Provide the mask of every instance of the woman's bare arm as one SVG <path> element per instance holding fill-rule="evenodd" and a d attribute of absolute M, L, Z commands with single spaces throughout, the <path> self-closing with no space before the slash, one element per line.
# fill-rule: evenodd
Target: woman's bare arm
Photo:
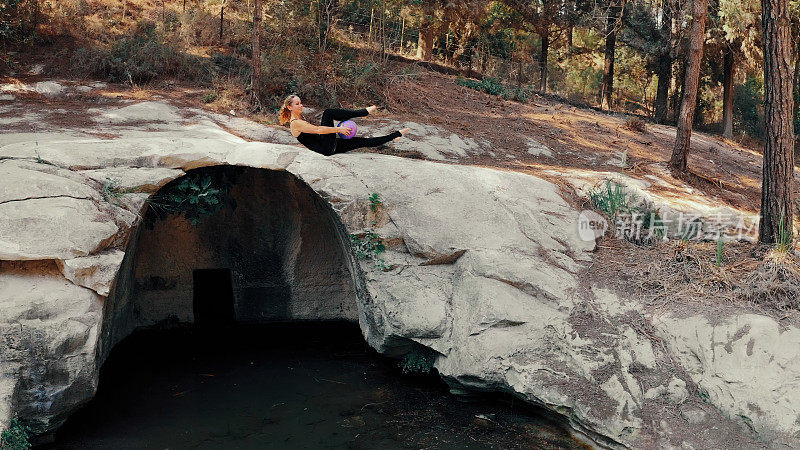
<path fill-rule="evenodd" d="M 296 131 L 299 136 L 299 133 L 318 134 L 345 133 L 350 134 L 350 129 L 346 127 L 332 127 L 312 125 L 301 119 L 292 122 L 291 127 L 293 133 Z"/>

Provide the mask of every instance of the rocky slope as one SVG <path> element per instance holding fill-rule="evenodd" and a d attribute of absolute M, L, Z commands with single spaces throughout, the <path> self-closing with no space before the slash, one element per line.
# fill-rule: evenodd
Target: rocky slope
<path fill-rule="evenodd" d="M 144 102 L 93 111 L 94 129 L 18 130 L 0 137 L 0 426 L 17 416 L 35 423 L 39 432 L 50 432 L 95 392 L 98 371 L 111 346 L 137 326 L 192 321 L 189 280 L 196 254 L 209 264 L 232 268 L 238 311 L 264 297 L 243 294 L 253 288 L 272 289 L 275 276 L 292 289 L 282 295 L 282 319 L 344 318 L 358 321 L 368 343 L 382 353 L 398 356 L 411 351 L 432 354 L 435 368 L 458 395 L 478 391 L 503 391 L 562 416 L 579 435 L 603 447 L 755 448 L 800 445 L 800 330 L 759 315 L 734 314 L 723 318 L 666 310 L 654 315 L 636 301 L 587 283 L 595 242 L 581 240 L 577 231 L 578 211 L 563 199 L 557 186 L 537 177 L 520 173 L 363 153 L 323 157 L 296 146 L 277 143 L 248 142 L 221 129 L 212 116 L 199 111 L 184 111 L 160 102 Z M 263 211 L 253 204 L 219 212 L 226 219 L 194 227 L 184 218 L 174 216 L 152 227 L 146 225 L 148 199 L 163 186 L 188 174 L 230 167 L 242 172 L 230 193 L 240 201 L 253 196 L 264 201 Z M 248 273 L 235 262 L 248 248 L 228 247 L 222 260 L 217 240 L 252 241 L 272 253 L 277 270 Z M 188 256 L 163 249 L 158 238 L 172 232 Z M 374 232 L 387 247 L 387 252 L 374 256 L 364 244 Z M 320 277 L 340 286 L 332 293 L 311 281 Z M 248 318 L 268 317 L 267 306 L 257 307 Z M 89 133 L 111 133 L 115 139 L 96 138 Z M 173 258 L 174 264 L 158 265 L 158 258 Z M 284 136 L 269 127 L 260 133 Z M 361 258 L 352 248 L 367 249 Z"/>

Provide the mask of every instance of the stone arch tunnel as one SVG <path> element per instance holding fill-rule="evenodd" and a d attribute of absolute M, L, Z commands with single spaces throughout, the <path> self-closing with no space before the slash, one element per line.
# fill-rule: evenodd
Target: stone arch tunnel
<path fill-rule="evenodd" d="M 101 354 L 106 355 L 112 346 L 136 327 L 185 323 L 213 326 L 232 322 L 243 323 L 296 320 L 337 320 L 358 321 L 356 271 L 345 230 L 335 212 L 317 193 L 289 172 L 234 166 L 212 166 L 192 170 L 182 177 L 171 181 L 152 196 L 141 225 L 131 237 L 115 288 L 106 305 L 104 315 L 105 347 Z M 220 202 L 212 213 L 204 214 L 183 213 L 161 204 L 174 194 L 180 194 L 180 184 L 202 183 L 210 180 L 210 188 L 221 191 L 214 195 Z"/>

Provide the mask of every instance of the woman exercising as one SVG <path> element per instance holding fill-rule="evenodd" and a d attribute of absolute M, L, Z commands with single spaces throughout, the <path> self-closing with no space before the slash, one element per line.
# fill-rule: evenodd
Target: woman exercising
<path fill-rule="evenodd" d="M 313 151 L 328 156 L 340 153 L 344 153 L 357 148 L 368 147 L 376 147 L 400 137 L 410 130 L 405 128 L 385 136 L 369 138 L 354 137 L 350 139 L 338 139 L 336 133 L 350 134 L 351 128 L 334 125 L 334 120 L 343 121 L 356 117 L 363 117 L 375 112 L 377 106 L 371 106 L 358 110 L 334 109 L 326 109 L 323 113 L 320 126 L 312 125 L 300 117 L 304 108 L 298 95 L 290 95 L 285 100 L 278 115 L 282 125 L 289 123 L 292 135 L 303 145 Z"/>

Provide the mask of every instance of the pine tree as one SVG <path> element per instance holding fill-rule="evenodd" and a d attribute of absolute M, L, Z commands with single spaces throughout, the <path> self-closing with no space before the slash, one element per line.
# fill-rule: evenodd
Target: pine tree
<path fill-rule="evenodd" d="M 792 77 L 790 27 L 787 0 L 762 0 L 762 23 L 764 62 L 765 145 L 763 154 L 761 219 L 759 231 L 759 242 L 767 244 L 790 240 L 793 236 L 793 212 L 794 208 L 793 195 L 794 161 L 793 146 L 794 142 L 793 117 Z"/>
<path fill-rule="evenodd" d="M 685 76 L 683 87 L 683 93 L 676 131 L 676 139 L 670 163 L 671 170 L 684 174 L 687 170 L 687 159 L 690 146 L 693 121 L 697 96 L 700 66 L 702 59 L 705 34 L 705 22 L 707 14 L 707 0 L 692 0 L 692 21 L 689 31 L 689 46 L 686 57 Z"/>

